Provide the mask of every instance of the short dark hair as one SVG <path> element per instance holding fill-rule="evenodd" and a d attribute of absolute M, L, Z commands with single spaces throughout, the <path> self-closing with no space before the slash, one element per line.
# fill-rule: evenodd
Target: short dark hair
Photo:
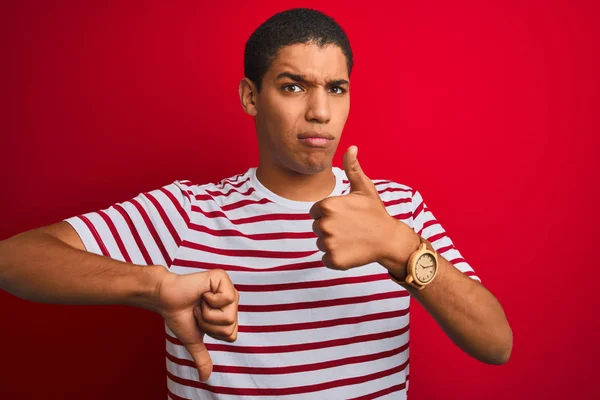
<path fill-rule="evenodd" d="M 344 31 L 332 18 L 319 11 L 306 8 L 295 8 L 277 13 L 261 24 L 251 35 L 246 44 L 244 54 L 244 76 L 253 81 L 260 93 L 263 78 L 280 49 L 288 45 L 313 43 L 321 47 L 333 44 L 339 46 L 346 58 L 349 76 L 353 66 L 353 56 L 349 41 Z"/>

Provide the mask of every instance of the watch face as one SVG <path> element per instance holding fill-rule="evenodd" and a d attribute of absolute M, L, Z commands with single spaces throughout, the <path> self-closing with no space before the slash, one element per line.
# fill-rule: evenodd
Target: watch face
<path fill-rule="evenodd" d="M 415 270 L 415 274 L 418 280 L 423 283 L 427 283 L 433 278 L 436 271 L 437 266 L 436 261 L 431 254 L 424 254 L 419 257 L 416 263 Z"/>

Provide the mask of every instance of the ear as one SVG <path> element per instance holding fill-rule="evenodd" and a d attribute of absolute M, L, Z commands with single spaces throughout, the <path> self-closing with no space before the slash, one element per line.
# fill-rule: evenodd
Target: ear
<path fill-rule="evenodd" d="M 256 103 L 257 97 L 256 97 L 258 92 L 255 85 L 251 80 L 247 78 L 243 78 L 240 83 L 238 88 L 239 93 L 240 101 L 243 108 L 246 113 L 252 116 L 257 116 L 257 107 Z"/>

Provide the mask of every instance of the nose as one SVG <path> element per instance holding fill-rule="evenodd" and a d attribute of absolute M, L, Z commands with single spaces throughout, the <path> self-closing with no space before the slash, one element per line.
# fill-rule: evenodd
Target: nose
<path fill-rule="evenodd" d="M 322 123 L 322 124 L 330 122 L 331 117 L 331 113 L 330 109 L 329 98 L 327 94 L 326 89 L 322 88 L 312 90 L 307 98 L 307 104 L 306 119 L 310 122 Z"/>

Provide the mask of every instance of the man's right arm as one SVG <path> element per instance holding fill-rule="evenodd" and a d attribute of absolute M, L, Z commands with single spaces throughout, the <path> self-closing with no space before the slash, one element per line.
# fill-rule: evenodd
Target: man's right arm
<path fill-rule="evenodd" d="M 69 223 L 63 221 L 53 225 L 19 234 L 0 243 L 0 288 L 18 297 L 32 301 L 59 304 L 119 304 L 135 306 L 155 311 L 163 317 L 170 330 L 176 335 L 192 356 L 197 366 L 199 379 L 207 380 L 212 370 L 212 362 L 204 343 L 204 333 L 221 340 L 232 342 L 236 340 L 238 331 L 237 314 L 239 296 L 225 270 L 214 270 L 179 276 L 158 265 L 141 266 L 123 262 L 87 252 L 79 236 Z"/>
<path fill-rule="evenodd" d="M 0 288 L 20 298 L 38 302 L 60 304 L 125 304 L 158 311 L 157 289 L 163 276 L 169 272 L 162 266 L 138 266 L 87 252 L 81 239 L 71 225 L 64 221 L 56 224 L 22 233 L 0 242 Z"/>

